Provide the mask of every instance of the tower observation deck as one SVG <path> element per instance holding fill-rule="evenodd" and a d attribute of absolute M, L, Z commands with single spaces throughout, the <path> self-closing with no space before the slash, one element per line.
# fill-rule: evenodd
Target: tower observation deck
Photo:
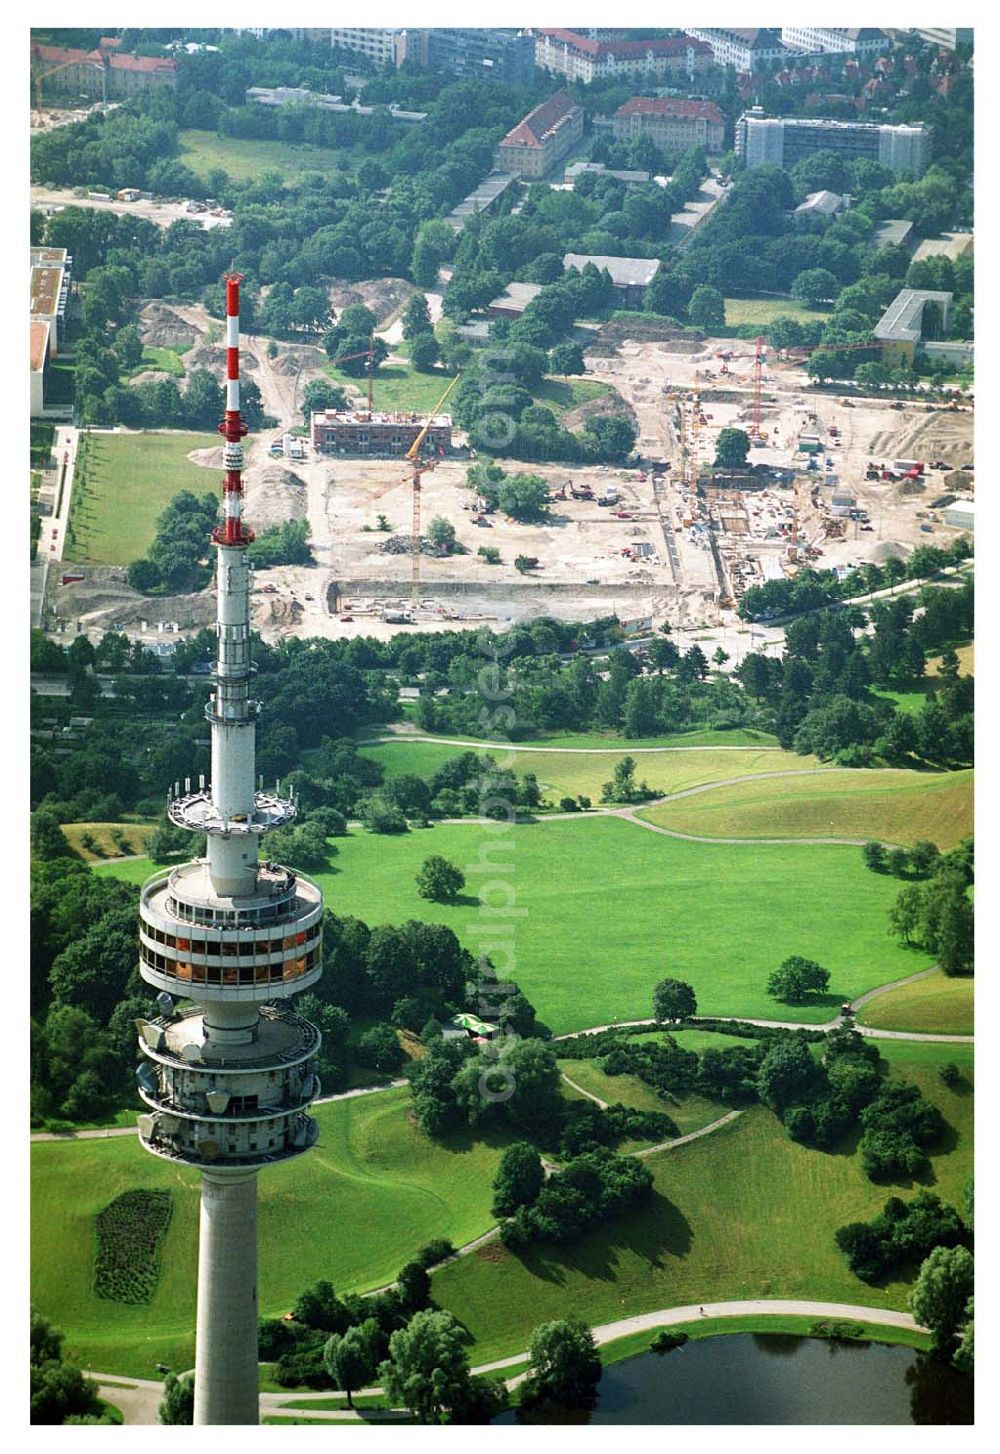
<path fill-rule="evenodd" d="M 263 790 L 255 775 L 255 722 L 261 705 L 251 697 L 248 547 L 254 537 L 242 521 L 243 424 L 239 404 L 239 275 L 227 277 L 227 386 L 224 437 L 223 523 L 212 533 L 217 555 L 217 660 L 206 714 L 211 730 L 211 783 L 181 794 L 179 783 L 167 809 L 173 823 L 206 836 L 206 857 L 157 874 L 143 885 L 140 898 L 140 974 L 159 991 L 159 1015 L 136 1022 L 144 1060 L 136 1074 L 146 1112 L 139 1117 L 139 1136 L 147 1151 L 202 1172 L 194 1415 L 195 1424 L 258 1424 L 256 1177 L 261 1166 L 297 1156 L 316 1143 L 317 1129 L 307 1110 L 320 1089 L 316 1068 L 320 1031 L 293 1012 L 289 997 L 313 985 L 322 974 L 322 893 L 305 875 L 260 857 L 261 838 L 295 818 L 295 803 Z"/>

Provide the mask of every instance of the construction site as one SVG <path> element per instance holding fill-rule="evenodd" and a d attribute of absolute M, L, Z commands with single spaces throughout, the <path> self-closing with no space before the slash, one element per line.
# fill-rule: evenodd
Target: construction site
<path fill-rule="evenodd" d="M 247 516 L 261 523 L 306 517 L 314 564 L 257 571 L 253 599 L 254 626 L 267 636 L 379 635 L 480 623 L 501 631 L 513 622 L 546 613 L 577 621 L 613 613 L 624 621 L 669 621 L 680 631 L 726 628 L 747 588 L 812 565 L 842 572 L 932 543 L 946 545 L 959 531 L 944 518 L 948 504 L 974 494 L 972 396 L 898 399 L 826 392 L 813 386 L 800 360 L 777 356 L 759 344 L 675 336 L 644 337 L 619 318 L 585 350 L 588 374 L 615 390 L 601 404 L 631 413 L 638 430 L 634 467 L 582 467 L 498 459 L 506 472 L 540 475 L 548 486 L 547 507 L 538 521 L 519 521 L 490 506 L 467 482 L 474 454 L 461 430 L 451 427 L 450 452 L 424 430 L 445 407 L 445 395 L 428 416 L 407 417 L 389 458 L 326 453 L 302 437 L 300 401 L 305 384 L 324 375 L 320 350 L 291 347 L 271 358 L 260 338 L 245 339 L 245 361 L 280 432 L 247 440 Z M 106 570 L 54 595 L 54 614 L 102 629 L 120 621 L 130 629 L 149 614 L 150 602 L 128 589 L 123 573 Z M 715 467 L 720 432 L 741 429 L 751 441 L 745 466 Z M 197 348 L 211 322 L 200 307 L 174 307 L 175 320 Z M 373 383 L 360 380 L 351 418 L 379 421 L 377 372 Z M 204 615 L 195 597 L 164 604 L 163 613 L 195 627 Z M 438 520 L 452 526 L 453 540 L 442 539 Z M 217 451 L 206 450 L 197 462 L 212 466 Z"/>

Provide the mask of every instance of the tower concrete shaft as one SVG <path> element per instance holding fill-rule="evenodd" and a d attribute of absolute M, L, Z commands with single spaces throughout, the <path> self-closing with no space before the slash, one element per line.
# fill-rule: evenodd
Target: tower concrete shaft
<path fill-rule="evenodd" d="M 257 1172 L 253 1171 L 237 1178 L 218 1176 L 205 1172 L 202 1176 L 199 1247 L 194 1423 L 205 1425 L 241 1425 L 258 1423 Z"/>
<path fill-rule="evenodd" d="M 196 1341 L 195 1424 L 258 1423 L 256 1178 L 260 1166 L 299 1155 L 315 1143 L 318 1128 L 306 1111 L 321 1089 L 316 1069 L 320 1032 L 291 1009 L 290 996 L 314 984 L 322 972 L 322 896 L 317 884 L 288 868 L 259 858 L 260 838 L 295 819 L 295 804 L 255 782 L 255 724 L 260 704 L 252 698 L 248 548 L 254 537 L 242 521 L 243 424 L 239 396 L 239 276 L 227 278 L 227 368 L 222 522 L 212 534 L 217 553 L 217 660 L 206 715 L 211 731 L 211 784 L 174 792 L 167 811 L 174 824 L 207 835 L 206 857 L 157 874 L 144 883 L 140 898 L 140 974 L 160 992 L 157 1014 L 136 1022 L 145 1061 L 137 1073 L 139 1092 L 149 1111 L 139 1117 L 140 1140 L 150 1152 L 203 1171 Z M 176 998 L 194 1002 L 178 1013 Z"/>

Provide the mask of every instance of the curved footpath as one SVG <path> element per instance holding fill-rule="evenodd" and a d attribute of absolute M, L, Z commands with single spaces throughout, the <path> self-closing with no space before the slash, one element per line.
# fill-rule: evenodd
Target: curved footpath
<path fill-rule="evenodd" d="M 721 1318 L 754 1315 L 793 1316 L 860 1321 L 881 1327 L 923 1331 L 910 1314 L 890 1309 L 806 1300 L 756 1299 L 679 1306 L 636 1315 L 592 1328 L 596 1343 L 600 1346 L 635 1333 L 699 1322 L 702 1317 Z M 302 1392 L 289 1391 L 260 1393 L 260 1417 L 277 1415 L 321 1421 L 383 1421 L 404 1416 L 400 1410 L 308 1409 L 309 1403 L 327 1401 L 336 1391 Z M 126 1423 L 156 1423 L 156 1407 L 162 1395 L 163 1384 L 154 1380 L 128 1379 L 84 1369 L 99 1385 L 101 1396 L 121 1408 Z M 472 1373 L 480 1374 L 514 1367 L 526 1361 L 527 1352 L 475 1366 Z M 380 1396 L 384 1392 L 379 1386 L 358 1391 L 358 1396 Z M 524 1377 L 523 1372 L 506 1381 L 514 1388 Z"/>
<path fill-rule="evenodd" d="M 924 1042 L 974 1044 L 974 1035 L 900 1031 L 855 1025 L 859 1033 L 870 1038 Z M 65 1132 L 35 1132 L 30 1135 L 30 1141 L 57 1141 L 110 1138 L 137 1134 L 137 1126 L 118 1126 Z M 844 1022 L 839 1015 L 823 1023 L 796 1022 L 738 1016 L 714 1016 L 706 1018 L 728 1022 L 791 1030 L 806 1029 L 828 1032 Z M 905 977 L 876 987 L 850 1002 L 855 1012 L 874 998 L 934 974 L 936 965 Z M 377 1093 L 409 1084 L 405 1078 L 397 1078 L 386 1084 L 358 1088 L 318 1098 L 313 1104 L 324 1104 Z M 615 1029 L 637 1028 L 656 1023 L 652 1018 L 598 1025 L 552 1037 L 554 1042 Z M 599 1105 L 606 1106 L 605 1102 L 564 1075 L 564 1079 L 576 1090 Z M 663 1146 L 680 1144 L 672 1141 Z M 699 1016 L 691 1022 L 696 1026 Z M 640 1154 L 650 1155 L 650 1150 Z"/>
<path fill-rule="evenodd" d="M 374 745 L 397 742 L 417 742 L 491 751 L 512 751 L 583 755 L 605 755 L 617 753 L 630 755 L 669 752 L 681 752 L 685 753 L 711 751 L 754 752 L 781 749 L 774 743 L 740 745 L 724 744 L 714 745 L 710 744 L 643 747 L 622 746 L 592 747 L 564 747 L 556 745 L 542 745 L 504 740 L 495 742 L 487 739 L 455 739 L 428 735 L 417 732 L 399 731 L 368 739 L 358 739 L 357 746 Z"/>

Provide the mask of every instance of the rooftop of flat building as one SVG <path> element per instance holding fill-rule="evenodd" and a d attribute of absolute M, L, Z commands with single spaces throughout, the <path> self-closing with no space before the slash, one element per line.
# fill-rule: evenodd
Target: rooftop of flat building
<path fill-rule="evenodd" d="M 312 419 L 327 425 L 374 426 L 410 426 L 445 428 L 452 427 L 452 415 L 443 413 L 430 416 L 413 412 L 400 412 L 359 409 L 341 411 L 328 409 L 312 413 Z"/>
<path fill-rule="evenodd" d="M 828 215 L 833 215 L 844 206 L 845 200 L 844 195 L 824 189 L 809 194 L 799 206 L 794 209 L 796 213 L 812 212 Z"/>
<path fill-rule="evenodd" d="M 586 255 L 567 253 L 563 259 L 564 267 L 582 271 L 589 262 L 600 270 L 607 270 L 616 286 L 645 286 L 650 283 L 661 265 L 659 259 L 632 258 L 601 255 Z"/>
<path fill-rule="evenodd" d="M 513 306 L 526 307 L 542 290 L 542 285 L 512 281 L 507 286 L 504 292 L 490 302 L 488 307 Z"/>
<path fill-rule="evenodd" d="M 923 310 L 927 303 L 935 303 L 945 308 L 952 302 L 953 296 L 951 292 L 927 290 L 917 290 L 903 288 L 890 304 L 876 324 L 873 331 L 876 338 L 896 342 L 920 342 Z"/>
<path fill-rule="evenodd" d="M 31 268 L 30 279 L 30 314 L 44 318 L 56 316 L 59 310 L 60 297 L 64 270 L 57 266 L 37 266 Z"/>

